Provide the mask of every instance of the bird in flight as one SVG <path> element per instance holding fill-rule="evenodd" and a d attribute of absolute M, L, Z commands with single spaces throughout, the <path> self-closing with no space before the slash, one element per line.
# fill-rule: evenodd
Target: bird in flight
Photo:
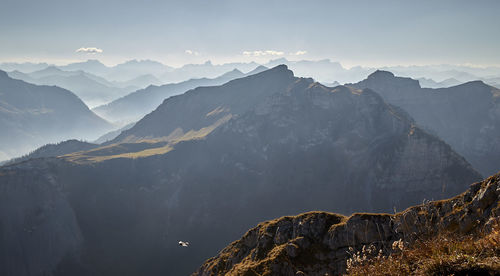
<path fill-rule="evenodd" d="M 189 242 L 179 241 L 178 244 L 179 242 L 179 246 L 186 247 L 190 246 L 189 245 Z"/>

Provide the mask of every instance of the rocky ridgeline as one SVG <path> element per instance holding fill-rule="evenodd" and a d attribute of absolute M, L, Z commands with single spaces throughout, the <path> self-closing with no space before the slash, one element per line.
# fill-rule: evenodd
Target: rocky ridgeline
<path fill-rule="evenodd" d="M 355 84 L 348 84 L 348 86 L 360 89 L 371 89 L 378 93 L 387 103 L 397 106 L 403 109 L 414 119 L 416 124 L 425 130 L 436 135 L 448 144 L 458 153 L 464 157 L 477 170 L 484 176 L 488 176 L 497 172 L 500 161 L 500 114 L 500 90 L 479 81 L 474 81 L 451 87 L 435 89 L 421 88 L 418 81 L 410 78 L 396 77 L 393 73 L 385 71 L 377 71 L 369 75 L 366 79 Z"/>
<path fill-rule="evenodd" d="M 239 240 L 234 242 L 224 249 L 216 256 L 206 261 L 193 275 L 338 275 L 345 272 L 346 262 L 350 257 L 351 252 L 359 250 L 364 246 L 373 244 L 377 249 L 382 248 L 388 253 L 393 243 L 400 240 L 409 245 L 418 239 L 447 231 L 463 234 L 470 233 L 482 226 L 486 225 L 500 215 L 499 199 L 500 193 L 500 173 L 480 182 L 472 184 L 468 190 L 460 195 L 446 200 L 426 202 L 396 214 L 375 214 L 357 213 L 347 217 L 337 214 L 322 212 L 311 212 L 293 216 L 288 216 L 262 223 L 250 230 Z"/>

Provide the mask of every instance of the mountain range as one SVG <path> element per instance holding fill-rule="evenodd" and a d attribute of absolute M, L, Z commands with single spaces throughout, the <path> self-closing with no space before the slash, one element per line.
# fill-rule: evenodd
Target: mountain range
<path fill-rule="evenodd" d="M 132 80 L 125 85 L 123 85 L 112 83 L 101 77 L 96 76 L 81 70 L 77 71 L 65 71 L 53 66 L 46 67 L 47 68 L 27 74 L 18 71 L 14 71 L 7 73 L 10 77 L 34 84 L 41 85 L 55 85 L 68 90 L 74 93 L 88 105 L 92 107 L 105 103 L 107 103 L 138 89 L 139 87 L 134 85 Z"/>
<path fill-rule="evenodd" d="M 125 96 L 115 100 L 105 105 L 99 106 L 92 110 L 105 119 L 113 122 L 126 123 L 135 122 L 158 107 L 163 101 L 169 97 L 183 93 L 191 89 L 201 86 L 208 86 L 219 85 L 234 79 L 258 73 L 268 69 L 265 67 L 259 66 L 246 74 L 238 70 L 234 69 L 214 79 L 205 78 L 197 79 L 192 79 L 182 82 L 157 86 L 151 85 L 144 89 L 138 90 Z"/>
<path fill-rule="evenodd" d="M 313 61 L 307 60 L 290 61 L 284 58 L 278 58 L 261 65 L 271 68 L 280 64 L 285 64 L 299 76 L 310 77 L 323 83 L 332 83 L 336 81 L 340 83 L 356 82 L 364 78 L 378 69 L 392 72 L 400 76 L 411 77 L 415 79 L 430 79 L 434 82 L 439 83 L 449 79 L 455 79 L 461 83 L 476 80 L 481 80 L 490 85 L 499 87 L 500 67 L 479 67 L 460 65 L 445 65 L 399 66 L 371 67 L 355 66 L 349 69 L 337 62 L 326 59 Z M 76 71 L 81 70 L 107 79 L 112 82 L 125 82 L 143 75 L 149 75 L 159 80 L 161 84 L 182 82 L 194 78 L 214 78 L 236 68 L 243 72 L 248 72 L 260 65 L 255 62 L 244 63 L 238 62 L 219 64 L 214 64 L 209 61 L 199 64 L 187 64 L 177 68 L 171 67 L 156 61 L 148 60 L 132 60 L 113 66 L 107 66 L 96 60 L 88 60 L 88 61 L 72 63 L 58 68 L 67 71 Z M 29 73 L 49 67 L 48 63 L 0 63 L 0 69 L 7 71 L 17 70 L 25 73 Z"/>
<path fill-rule="evenodd" d="M 342 212 L 402 210 L 425 199 L 442 199 L 465 191 L 469 183 L 480 180 L 481 176 L 469 163 L 442 140 L 420 128 L 404 109 L 385 102 L 382 97 L 371 89 L 358 89 L 346 86 L 326 87 L 309 78 L 297 78 L 284 64 L 262 72 L 233 80 L 219 86 L 199 87 L 166 99 L 158 107 L 112 141 L 98 147 L 55 157 L 36 158 L 0 167 L 0 208 L 2 233 L 0 242 L 5 250 L 0 251 L 0 274 L 11 275 L 185 275 L 194 271 L 199 264 L 255 224 L 266 219 L 313 210 Z M 187 250 L 177 244 L 179 240 L 191 242 Z"/>
<path fill-rule="evenodd" d="M 55 86 L 34 85 L 23 81 L 10 78 L 5 71 L 0 71 L 0 127 L 2 131 L 0 135 L 0 156 L 3 160 L 23 155 L 47 143 L 53 143 L 72 138 L 89 139 L 94 139 L 112 127 L 110 124 L 95 114 L 75 95 L 69 91 Z"/>
<path fill-rule="evenodd" d="M 459 81 L 453 78 L 446 79 L 442 81 L 438 82 L 435 81 L 431 79 L 425 78 L 420 78 L 416 80 L 418 80 L 421 87 L 424 88 L 442 88 L 454 86 L 461 84 L 462 82 Z"/>

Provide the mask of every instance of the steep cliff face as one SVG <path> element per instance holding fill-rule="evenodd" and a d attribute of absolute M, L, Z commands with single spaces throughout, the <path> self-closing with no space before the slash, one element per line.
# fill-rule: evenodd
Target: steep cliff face
<path fill-rule="evenodd" d="M 447 200 L 428 202 L 393 215 L 387 214 L 354 214 L 348 217 L 336 214 L 323 212 L 312 212 L 294 216 L 284 217 L 262 223 L 247 232 L 241 239 L 234 242 L 225 248 L 216 256 L 206 261 L 193 275 L 337 275 L 345 272 L 346 262 L 351 256 L 353 249 L 361 250 L 363 246 L 374 245 L 378 248 L 390 248 L 395 241 L 401 240 L 407 244 L 411 244 L 419 237 L 430 236 L 446 231 L 450 231 L 457 234 L 466 234 L 492 221 L 491 218 L 500 218 L 500 173 L 480 182 L 473 184 L 466 192 Z"/>
<path fill-rule="evenodd" d="M 479 80 L 451 87 L 437 89 L 421 88 L 418 81 L 409 78 L 395 77 L 392 73 L 384 71 L 377 71 L 358 83 L 348 85 L 359 89 L 370 88 L 377 92 L 389 103 L 401 107 L 413 117 L 418 125 L 430 132 L 435 134 L 452 146 L 453 149 L 463 156 L 480 172 L 485 176 L 492 174 L 500 170 L 500 90 L 485 84 Z"/>
<path fill-rule="evenodd" d="M 257 222 L 275 217 L 315 210 L 349 213 L 356 211 L 392 211 L 394 207 L 400 210 L 425 199 L 438 199 L 463 192 L 468 184 L 480 179 L 479 174 L 444 142 L 418 128 L 404 112 L 385 103 L 379 95 L 370 90 L 360 90 L 344 87 L 328 88 L 309 79 L 297 78 L 283 65 L 273 69 L 217 87 L 199 88 L 167 100 L 156 110 L 118 137 L 113 144 L 57 158 L 35 160 L 0 168 L 0 172 L 9 171 L 9 177 L 0 174 L 0 188 L 9 190 L 19 185 L 39 185 L 50 188 L 51 194 L 60 195 L 76 218 L 83 239 L 82 264 L 94 275 L 185 275 L 193 271 L 202 261 Z M 28 195 L 26 191 L 19 194 L 4 193 L 11 204 Z M 2 216 L 0 220 L 2 227 L 21 228 Z M 23 166 L 39 167 L 38 162 L 52 164 L 34 171 L 22 170 Z M 59 223 L 72 225 L 70 218 L 57 213 Z M 66 249 L 67 241 L 56 241 L 51 246 Z M 53 177 L 40 177 L 34 172 L 48 170 Z M 189 248 L 179 248 L 178 240 L 188 240 Z M 19 217 L 32 218 L 31 213 L 21 213 Z M 51 201 L 50 197 L 36 204 L 41 205 Z"/>
<path fill-rule="evenodd" d="M 3 167 L 0 173 L 0 259 L 0 274 L 25 276 L 30 275 L 51 275 L 58 271 L 63 272 L 66 266 L 71 266 L 74 275 L 79 275 L 80 267 L 80 254 L 82 249 L 83 237 L 74 212 L 67 199 L 63 186 L 58 181 L 52 170 L 53 164 L 41 159 L 27 163 L 23 163 L 13 167 Z"/>

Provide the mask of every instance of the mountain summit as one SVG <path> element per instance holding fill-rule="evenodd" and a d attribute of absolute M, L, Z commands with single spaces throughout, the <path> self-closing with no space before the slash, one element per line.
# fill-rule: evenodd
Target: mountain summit
<path fill-rule="evenodd" d="M 166 100 L 154 111 L 147 115 L 132 128 L 119 135 L 113 142 L 137 140 L 143 138 L 157 138 L 170 139 L 191 131 L 213 126 L 233 116 L 243 114 L 267 96 L 284 89 L 294 81 L 293 73 L 284 64 L 266 71 L 241 79 L 231 81 L 219 87 L 199 87 L 189 91 L 182 95 L 175 96 Z"/>

